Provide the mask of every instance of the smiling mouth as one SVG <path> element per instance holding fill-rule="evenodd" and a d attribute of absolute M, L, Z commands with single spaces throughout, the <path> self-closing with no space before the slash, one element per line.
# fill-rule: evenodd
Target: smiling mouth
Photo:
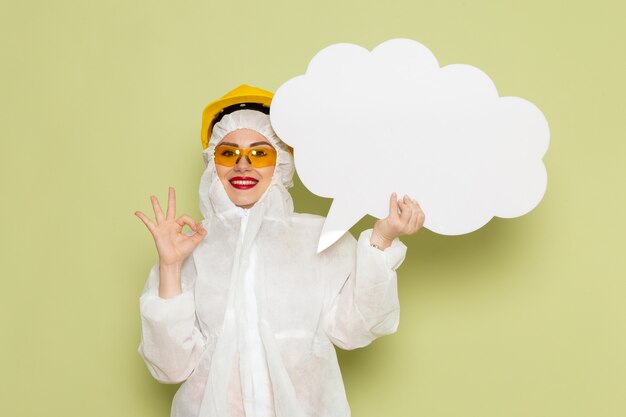
<path fill-rule="evenodd" d="M 242 190 L 246 190 L 252 188 L 259 182 L 257 179 L 250 177 L 234 177 L 229 180 L 229 182 L 234 188 Z"/>

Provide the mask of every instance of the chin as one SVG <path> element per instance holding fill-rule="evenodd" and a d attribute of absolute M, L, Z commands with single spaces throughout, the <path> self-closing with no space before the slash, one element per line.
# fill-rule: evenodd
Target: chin
<path fill-rule="evenodd" d="M 260 200 L 264 193 L 267 187 L 260 187 L 257 189 L 258 185 L 248 190 L 238 190 L 234 188 L 228 184 L 226 187 L 226 191 L 229 198 L 236 206 L 243 208 L 250 208 Z M 263 192 L 260 190 L 263 189 Z"/>
<path fill-rule="evenodd" d="M 231 201 L 237 206 L 243 208 L 251 208 L 258 200 L 259 199 L 247 198 L 243 198 L 239 197 L 239 198 L 231 196 Z"/>

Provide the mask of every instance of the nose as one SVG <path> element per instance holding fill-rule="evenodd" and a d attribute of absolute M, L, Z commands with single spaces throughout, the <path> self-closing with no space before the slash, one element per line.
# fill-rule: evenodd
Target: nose
<path fill-rule="evenodd" d="M 241 155 L 234 168 L 237 171 L 248 171 L 252 168 L 247 156 Z"/>

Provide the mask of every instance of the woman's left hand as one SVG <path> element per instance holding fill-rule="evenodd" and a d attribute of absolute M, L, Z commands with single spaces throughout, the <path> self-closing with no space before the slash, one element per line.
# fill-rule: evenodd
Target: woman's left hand
<path fill-rule="evenodd" d="M 398 201 L 396 193 L 393 193 L 390 198 L 389 212 L 389 216 L 383 219 L 377 220 L 374 226 L 370 242 L 383 250 L 390 246 L 393 240 L 400 236 L 407 235 L 411 235 L 417 232 L 423 225 L 425 218 L 424 213 L 416 200 L 406 196 Z"/>

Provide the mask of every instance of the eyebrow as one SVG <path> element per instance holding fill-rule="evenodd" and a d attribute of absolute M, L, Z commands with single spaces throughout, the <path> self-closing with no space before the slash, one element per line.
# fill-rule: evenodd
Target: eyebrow
<path fill-rule="evenodd" d="M 261 145 L 267 145 L 271 147 L 273 146 L 268 142 L 264 141 L 260 141 L 262 142 L 255 142 L 249 145 L 248 147 L 253 147 Z M 225 146 L 240 147 L 237 144 L 228 142 L 222 142 L 217 145 L 218 146 Z"/>
<path fill-rule="evenodd" d="M 262 142 L 256 142 L 249 145 L 249 147 L 253 147 L 261 145 L 267 145 L 271 147 L 273 146 L 268 142 L 264 141 L 260 141 Z"/>

